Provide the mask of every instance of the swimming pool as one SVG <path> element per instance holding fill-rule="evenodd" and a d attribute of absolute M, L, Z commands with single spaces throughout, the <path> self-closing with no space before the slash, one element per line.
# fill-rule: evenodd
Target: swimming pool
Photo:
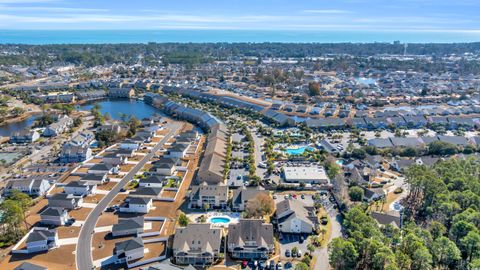
<path fill-rule="evenodd" d="M 303 154 L 306 150 L 314 150 L 314 148 L 313 147 L 305 146 L 301 146 L 303 147 L 290 148 L 286 149 L 285 152 L 290 155 L 299 155 Z"/>
<path fill-rule="evenodd" d="M 211 222 L 209 223 L 218 224 L 227 224 L 231 222 L 231 219 L 228 217 L 212 217 L 209 221 Z"/>

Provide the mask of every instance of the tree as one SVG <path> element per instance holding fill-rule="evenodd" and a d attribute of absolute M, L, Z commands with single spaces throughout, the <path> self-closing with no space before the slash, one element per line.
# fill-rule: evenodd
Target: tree
<path fill-rule="evenodd" d="M 262 192 L 263 193 L 260 193 L 252 199 L 248 200 L 247 202 L 246 209 L 246 213 L 248 217 L 263 217 L 263 216 L 272 214 L 275 206 L 275 203 L 272 197 Z"/>
<path fill-rule="evenodd" d="M 354 269 L 356 265 L 357 259 L 359 255 L 354 245 L 349 241 L 342 238 L 334 238 L 330 244 L 328 248 L 329 252 L 329 261 L 332 267 L 337 270 L 347 270 Z"/>
<path fill-rule="evenodd" d="M 353 150 L 351 156 L 353 157 L 351 158 L 360 159 L 364 159 L 366 156 L 366 152 L 365 150 L 360 148 L 357 148 Z"/>
<path fill-rule="evenodd" d="M 135 135 L 136 131 L 141 124 L 141 121 L 139 120 L 134 116 L 133 116 L 131 117 L 130 117 L 127 123 L 128 128 L 127 135 L 129 137 L 131 137 Z"/>
<path fill-rule="evenodd" d="M 424 245 L 422 245 L 416 250 L 415 250 L 412 256 L 412 269 L 419 270 L 427 270 L 432 268 L 432 256 L 428 250 Z"/>
<path fill-rule="evenodd" d="M 480 256 L 480 234 L 476 231 L 470 231 L 465 237 L 461 239 L 461 247 L 463 252 L 466 256 L 466 258 L 468 262 L 472 262 L 475 258 L 479 258 Z"/>
<path fill-rule="evenodd" d="M 179 216 L 178 221 L 180 226 L 184 227 L 188 225 L 189 224 L 189 220 L 187 216 L 183 213 L 182 212 Z"/>
<path fill-rule="evenodd" d="M 23 212 L 27 211 L 28 209 L 32 204 L 32 198 L 26 194 L 17 190 L 13 190 L 9 196 L 8 195 L 8 199 L 9 199 L 16 202 L 21 208 Z"/>
<path fill-rule="evenodd" d="M 320 87 L 321 89 L 320 83 L 316 82 L 309 82 L 308 87 L 310 97 L 311 96 L 316 96 L 320 95 Z"/>
<path fill-rule="evenodd" d="M 20 115 L 24 113 L 26 111 L 23 108 L 19 107 L 14 107 L 12 110 L 13 117 L 14 115 L 15 117 Z"/>
<path fill-rule="evenodd" d="M 442 237 L 437 238 L 434 242 L 432 246 L 433 261 L 434 265 L 443 266 L 449 268 L 453 267 L 461 258 L 461 254 L 455 243 L 446 237 L 442 236 Z"/>
<path fill-rule="evenodd" d="M 309 270 L 309 266 L 303 262 L 300 262 L 296 264 L 294 269 L 297 270 Z"/>
<path fill-rule="evenodd" d="M 74 127 L 79 127 L 83 122 L 82 118 L 81 117 L 77 117 L 73 119 L 73 123 Z"/>
<path fill-rule="evenodd" d="M 353 187 L 350 187 L 348 192 L 349 196 L 352 201 L 357 202 L 362 201 L 364 196 L 364 191 L 361 187 L 355 186 L 351 186 Z"/>

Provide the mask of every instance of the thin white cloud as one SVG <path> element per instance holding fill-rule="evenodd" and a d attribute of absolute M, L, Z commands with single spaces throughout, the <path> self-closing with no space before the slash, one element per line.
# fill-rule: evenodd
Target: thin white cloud
<path fill-rule="evenodd" d="M 19 4 L 36 3 L 47 3 L 56 2 L 59 0 L 0 0 L 0 4 Z"/>
<path fill-rule="evenodd" d="M 30 6 L 4 6 L 0 5 L 0 11 L 17 11 L 21 12 L 30 11 L 39 11 L 48 12 L 59 13 L 92 12 L 108 12 L 109 10 L 110 9 L 106 9 L 84 8 L 80 8 L 58 7 L 52 7 Z"/>
<path fill-rule="evenodd" d="M 331 9 L 311 9 L 307 10 L 303 10 L 303 12 L 307 13 L 320 14 L 348 14 L 353 13 L 353 12 L 349 10 Z"/>

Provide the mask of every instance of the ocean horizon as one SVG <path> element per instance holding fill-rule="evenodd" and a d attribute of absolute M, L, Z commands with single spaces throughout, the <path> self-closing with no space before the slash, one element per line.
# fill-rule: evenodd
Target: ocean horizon
<path fill-rule="evenodd" d="M 356 43 L 391 42 L 398 41 L 405 43 L 453 43 L 480 42 L 480 32 L 449 32 L 423 31 L 415 32 L 359 31 L 339 31 L 281 30 L 0 30 L 0 44 L 29 44 L 33 45 L 56 44 L 91 44 L 114 43 L 147 43 L 151 42 L 162 43 L 174 42 L 183 43 L 215 43 L 222 42 L 231 43 L 246 42 L 257 43 L 268 42 L 291 43 L 343 43 L 347 42 Z"/>

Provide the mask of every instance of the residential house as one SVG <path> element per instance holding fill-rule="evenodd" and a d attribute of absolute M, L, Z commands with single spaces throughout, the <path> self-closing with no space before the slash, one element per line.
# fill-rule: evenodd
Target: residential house
<path fill-rule="evenodd" d="M 292 200 L 286 199 L 276 204 L 276 210 L 275 219 L 276 217 L 279 232 L 286 233 L 307 234 L 311 234 L 317 229 L 318 225 L 318 218 L 315 211 L 314 206 L 310 207 L 306 205 L 302 202 L 298 200 Z"/>
<path fill-rule="evenodd" d="M 87 174 L 81 177 L 80 181 L 88 182 L 88 183 L 92 184 L 96 183 L 98 185 L 103 184 L 108 181 L 107 174 L 108 173 L 101 173 L 99 174 Z"/>
<path fill-rule="evenodd" d="M 396 211 L 392 211 L 385 213 L 377 212 L 375 211 L 371 213 L 371 217 L 375 219 L 379 225 L 385 226 L 387 225 L 391 225 L 397 228 L 401 228 L 402 224 L 401 215 L 400 213 Z"/>
<path fill-rule="evenodd" d="M 110 164 L 102 163 L 98 163 L 89 168 L 88 171 L 89 174 L 95 174 L 99 175 L 112 174 L 117 172 L 118 170 L 118 166 L 114 166 Z"/>
<path fill-rule="evenodd" d="M 91 142 L 95 139 L 95 135 L 91 131 L 87 130 L 81 132 L 72 138 L 68 143 L 69 144 L 76 146 L 89 146 Z"/>
<path fill-rule="evenodd" d="M 114 253 L 116 257 L 115 264 L 124 263 L 128 263 L 134 260 L 140 259 L 144 257 L 144 243 L 142 237 L 138 237 L 131 239 L 120 242 L 115 243 Z"/>
<path fill-rule="evenodd" d="M 49 229 L 45 227 L 34 227 L 29 234 L 26 240 L 26 248 L 29 253 L 34 253 L 38 252 L 47 251 L 52 248 L 56 247 L 58 242 L 58 235 L 56 229 Z"/>
<path fill-rule="evenodd" d="M 92 184 L 88 182 L 84 181 L 72 181 L 70 182 L 64 186 L 64 192 L 67 194 L 71 194 L 77 196 L 86 196 L 93 193 L 96 189 L 96 184 L 94 183 Z"/>
<path fill-rule="evenodd" d="M 9 180 L 4 191 L 7 195 L 8 194 L 13 190 L 17 190 L 27 194 L 31 196 L 43 196 L 49 190 L 51 186 L 49 182 L 50 181 L 45 180 L 23 179 L 21 180 Z"/>
<path fill-rule="evenodd" d="M 228 229 L 228 238 L 227 247 L 231 257 L 235 259 L 248 260 L 267 260 L 274 251 L 273 225 L 271 224 L 263 223 L 263 220 L 257 219 L 242 219 L 237 223 L 230 223 Z"/>
<path fill-rule="evenodd" d="M 224 209 L 227 207 L 228 197 L 228 187 L 224 184 L 210 185 L 205 182 L 197 186 L 193 186 L 190 195 L 190 201 L 189 208 L 219 208 Z"/>
<path fill-rule="evenodd" d="M 54 137 L 67 131 L 73 124 L 73 119 L 67 116 L 65 116 L 60 118 L 57 122 L 51 124 L 46 128 L 45 129 L 43 133 L 43 136 L 48 137 Z"/>
<path fill-rule="evenodd" d="M 364 188 L 364 200 L 368 202 L 376 201 L 381 199 L 385 197 L 386 196 L 386 192 L 382 189 L 384 188 Z"/>
<path fill-rule="evenodd" d="M 67 210 L 63 208 L 53 207 L 48 207 L 40 213 L 41 223 L 46 225 L 50 225 L 63 226 L 68 223 L 69 219 L 70 221 L 70 217 L 68 214 Z"/>
<path fill-rule="evenodd" d="M 236 189 L 233 190 L 232 206 L 232 210 L 237 211 L 245 211 L 248 201 L 255 199 L 258 195 L 263 194 L 269 196 L 269 192 L 265 190 L 261 187 L 247 187 L 243 186 L 242 188 Z"/>
<path fill-rule="evenodd" d="M 135 90 L 132 88 L 109 88 L 108 91 L 108 96 L 114 98 L 130 98 L 134 96 L 135 94 Z"/>
<path fill-rule="evenodd" d="M 168 155 L 169 157 L 178 158 L 184 158 L 186 155 L 187 151 L 189 147 L 189 144 L 183 143 L 175 143 L 171 145 L 171 146 L 168 150 Z"/>
<path fill-rule="evenodd" d="M 65 163 L 73 163 L 82 162 L 92 157 L 92 152 L 91 148 L 87 145 L 79 146 L 67 143 L 63 145 L 62 150 L 59 157 L 60 162 Z"/>
<path fill-rule="evenodd" d="M 123 203 L 120 207 L 120 212 L 133 213 L 141 213 L 145 214 L 149 212 L 153 205 L 153 202 L 151 198 L 143 197 L 130 197 L 130 196 L 125 199 L 125 203 Z"/>
<path fill-rule="evenodd" d="M 130 192 L 129 195 L 131 197 L 144 197 L 148 198 L 157 199 L 161 197 L 162 188 L 146 187 L 139 187 L 134 191 Z"/>
<path fill-rule="evenodd" d="M 106 154 L 102 156 L 102 161 L 103 163 L 113 165 L 111 166 L 116 166 L 124 164 L 128 161 L 128 157 L 121 155 L 120 155 L 116 152 L 106 152 Z"/>
<path fill-rule="evenodd" d="M 138 217 L 129 218 L 123 219 L 119 219 L 118 223 L 113 225 L 112 228 L 112 236 L 115 237 L 122 237 L 131 235 L 138 236 L 144 231 L 144 217 L 140 216 Z"/>
<path fill-rule="evenodd" d="M 174 237 L 172 250 L 174 259 L 176 264 L 185 265 L 205 266 L 213 264 L 219 257 L 222 238 L 222 229 L 214 227 L 210 224 L 188 224 L 187 227 L 181 228 L 177 228 Z"/>
<path fill-rule="evenodd" d="M 79 208 L 82 202 L 83 202 L 83 198 L 79 196 L 75 196 L 72 194 L 61 193 L 57 193 L 47 197 L 49 207 L 56 207 L 63 208 L 71 210 L 74 209 Z"/>
<path fill-rule="evenodd" d="M 16 270 L 48 270 L 47 267 L 45 267 L 34 264 L 28 262 L 24 262 L 18 266 L 13 269 Z"/>
<path fill-rule="evenodd" d="M 154 175 L 153 175 L 142 179 L 140 179 L 139 184 L 140 187 L 147 187 L 158 188 L 162 188 L 165 181 L 165 178 L 160 176 Z"/>
<path fill-rule="evenodd" d="M 36 141 L 40 138 L 40 134 L 36 131 L 34 130 L 30 130 L 26 129 L 20 131 L 14 132 L 10 138 L 10 143 L 22 144 L 25 143 L 32 143 Z"/>
<path fill-rule="evenodd" d="M 120 149 L 137 150 L 140 148 L 142 142 L 137 141 L 130 139 L 126 139 L 120 143 L 119 147 Z"/>

